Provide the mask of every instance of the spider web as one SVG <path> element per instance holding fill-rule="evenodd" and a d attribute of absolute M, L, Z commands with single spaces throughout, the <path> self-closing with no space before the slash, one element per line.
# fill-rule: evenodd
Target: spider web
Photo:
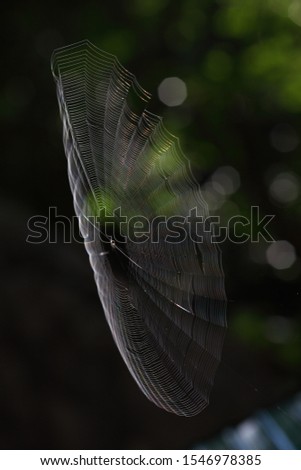
<path fill-rule="evenodd" d="M 220 250 L 211 240 L 211 233 L 202 231 L 203 243 L 198 243 L 187 237 L 176 243 L 166 242 L 167 223 L 161 223 L 159 238 L 154 242 L 152 238 L 141 243 L 129 236 L 124 244 L 105 233 L 101 218 L 90 217 L 106 209 L 119 207 L 128 216 L 139 215 L 152 222 L 159 214 L 187 217 L 189 208 L 197 208 L 199 216 L 208 217 L 208 210 L 199 186 L 192 174 L 189 163 L 181 150 L 178 139 L 166 130 L 160 118 L 145 109 L 151 95 L 141 88 L 134 76 L 121 65 L 116 57 L 100 50 L 87 40 L 53 51 L 52 69 L 57 87 L 57 94 L 63 126 L 63 137 L 68 166 L 68 176 L 81 231 L 94 273 L 100 299 L 115 342 L 130 372 L 145 395 L 159 407 L 182 416 L 196 415 L 207 406 L 217 368 L 220 362 L 226 324 L 226 300 Z M 121 229 L 115 217 L 115 225 L 126 236 L 129 228 Z"/>

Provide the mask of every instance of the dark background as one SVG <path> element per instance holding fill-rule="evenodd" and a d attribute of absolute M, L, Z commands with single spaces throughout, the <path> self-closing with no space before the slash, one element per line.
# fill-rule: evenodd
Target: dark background
<path fill-rule="evenodd" d="M 108 448 L 187 448 L 215 433 L 226 425 L 234 424 L 259 407 L 273 404 L 300 388 L 301 353 L 300 288 L 300 196 L 285 202 L 271 196 L 270 185 L 276 174 L 288 172 L 300 192 L 301 84 L 301 8 L 287 0 L 180 0 L 135 0 L 131 1 L 89 1 L 78 4 L 14 2 L 7 5 L 2 21 L 3 38 L 0 110 L 3 135 L 1 142 L 1 239 L 0 396 L 0 440 L 2 448 Z M 289 269 L 276 269 L 267 262 L 264 242 L 255 246 L 226 243 L 222 246 L 228 298 L 229 329 L 223 355 L 208 409 L 197 417 L 186 419 L 168 414 L 148 402 L 132 380 L 114 344 L 104 318 L 86 253 L 82 245 L 63 243 L 63 228 L 59 232 L 59 243 L 27 244 L 27 220 L 38 213 L 47 217 L 49 206 L 56 206 L 60 214 L 72 217 L 72 199 L 68 184 L 55 89 L 50 70 L 50 58 L 52 49 L 87 38 L 104 50 L 117 55 L 122 64 L 136 75 L 144 88 L 153 93 L 152 110 L 165 116 L 167 128 L 180 136 L 183 149 L 192 162 L 200 181 L 204 183 L 218 167 L 230 165 L 240 173 L 240 189 L 227 199 L 217 212 L 226 217 L 237 213 L 248 216 L 251 205 L 258 205 L 262 214 L 276 214 L 270 229 L 275 239 L 288 241 L 296 249 L 296 260 Z M 157 88 L 164 77 L 179 76 L 187 84 L 188 98 L 181 107 L 167 108 L 157 99 Z"/>

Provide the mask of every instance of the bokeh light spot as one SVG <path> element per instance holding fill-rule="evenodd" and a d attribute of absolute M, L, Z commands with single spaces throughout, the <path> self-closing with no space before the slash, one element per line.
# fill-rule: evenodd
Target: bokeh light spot
<path fill-rule="evenodd" d="M 217 191 L 217 185 L 214 185 L 212 181 L 209 181 L 204 185 L 202 189 L 204 197 L 205 200 L 208 205 L 210 211 L 214 211 L 222 206 L 225 200 L 225 196 L 221 192 L 219 187 Z"/>
<path fill-rule="evenodd" d="M 251 419 L 248 419 L 243 422 L 237 427 L 237 431 L 239 435 L 240 439 L 242 439 L 242 441 L 246 443 L 250 442 L 254 442 L 258 436 L 258 432 L 259 432 L 258 426 L 255 420 Z"/>
<path fill-rule="evenodd" d="M 171 107 L 180 105 L 186 100 L 187 96 L 187 89 L 186 85 L 184 81 L 177 77 L 168 77 L 163 80 L 160 84 L 158 88 L 158 95 L 160 100 L 166 105 Z"/>
<path fill-rule="evenodd" d="M 231 166 L 223 166 L 218 168 L 212 176 L 213 187 L 216 191 L 221 193 L 225 195 L 230 195 L 237 191 L 240 185 L 240 176 L 237 170 Z"/>
<path fill-rule="evenodd" d="M 296 0 L 292 2 L 291 3 L 288 8 L 288 17 L 297 25 L 301 27 L 301 5 L 300 0 Z"/>
<path fill-rule="evenodd" d="M 296 254 L 294 246 L 286 240 L 280 240 L 273 243 L 267 248 L 266 255 L 268 263 L 273 267 L 278 270 L 287 269 L 293 265 L 296 260 Z"/>
<path fill-rule="evenodd" d="M 293 173 L 289 172 L 282 172 L 275 176 L 271 183 L 269 187 L 269 191 L 273 199 L 281 203 L 289 203 L 294 201 L 298 198 L 299 192 L 299 183 L 297 177 Z"/>

